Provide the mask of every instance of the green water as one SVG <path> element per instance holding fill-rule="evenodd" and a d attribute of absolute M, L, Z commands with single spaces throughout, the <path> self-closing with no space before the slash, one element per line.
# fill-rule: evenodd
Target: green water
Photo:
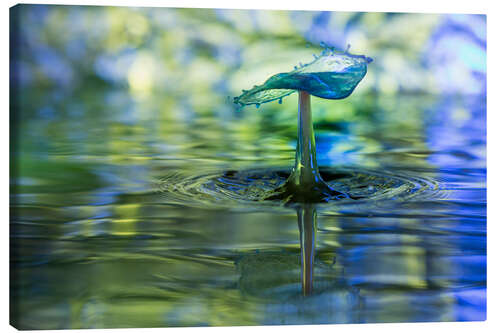
<path fill-rule="evenodd" d="M 169 112 L 178 105 L 152 103 L 130 108 L 134 102 L 119 92 L 95 88 L 71 96 L 39 95 L 34 91 L 25 99 L 17 100 L 18 113 L 12 117 L 14 133 L 11 171 L 11 320 L 18 328 L 33 329 L 337 323 L 484 320 L 486 296 L 486 244 L 485 101 L 482 97 L 446 99 L 423 95 L 394 97 L 352 96 L 356 115 L 346 119 L 325 117 L 336 112 L 336 102 L 326 105 L 313 97 L 318 165 L 325 182 L 357 199 L 339 200 L 314 206 L 315 211 L 258 201 L 265 192 L 284 184 L 294 164 L 297 128 L 296 99 L 279 106 L 283 112 L 275 112 L 272 103 L 238 112 L 225 103 L 197 110 L 194 118 L 186 105 L 181 113 Z M 33 109 L 31 105 L 52 105 L 52 109 Z M 465 109 L 469 120 L 454 116 Z"/>

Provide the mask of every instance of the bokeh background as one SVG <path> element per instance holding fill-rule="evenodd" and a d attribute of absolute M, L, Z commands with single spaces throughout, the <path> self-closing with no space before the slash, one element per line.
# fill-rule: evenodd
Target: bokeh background
<path fill-rule="evenodd" d="M 140 107 L 154 100 L 156 105 L 172 103 L 182 105 L 183 114 L 173 116 L 181 118 L 218 107 L 226 110 L 225 97 L 239 94 L 240 90 L 264 81 L 270 75 L 291 70 L 295 64 L 312 61 L 312 53 L 320 53 L 320 42 L 344 50 L 350 43 L 353 54 L 365 54 L 375 59 L 370 68 L 370 73 L 357 88 L 357 95 L 368 94 L 486 94 L 486 15 L 321 12 L 208 9 L 184 9 L 33 5 L 19 7 L 13 11 L 12 67 L 12 79 L 23 90 L 30 91 L 33 87 L 66 96 L 84 90 L 98 89 L 102 86 L 115 91 L 115 96 L 110 98 L 109 107 L 131 97 L 129 117 L 155 117 Z M 172 106 L 170 114 L 179 113 Z M 120 92 L 126 93 L 127 97 L 121 98 Z"/>
<path fill-rule="evenodd" d="M 21 5 L 11 8 L 10 68 L 11 222 L 11 322 L 18 328 L 31 329 L 330 323 L 477 320 L 486 319 L 486 15 L 477 15 L 152 8 Z M 317 254 L 329 264 L 317 271 L 324 292 L 303 302 L 300 296 L 299 266 L 286 255 L 299 253 L 297 223 L 294 211 L 263 211 L 249 207 L 244 213 L 215 208 L 211 201 L 201 208 L 204 198 L 192 198 L 196 205 L 158 194 L 158 179 L 177 180 L 215 170 L 243 170 L 272 167 L 288 168 L 293 165 L 296 139 L 297 103 L 296 93 L 278 102 L 240 109 L 231 99 L 276 73 L 289 71 L 322 51 L 321 43 L 373 57 L 365 78 L 349 98 L 336 101 L 311 98 L 320 166 L 347 166 L 365 170 L 390 170 L 404 179 L 426 177 L 440 190 L 439 196 L 382 210 L 381 202 L 364 211 L 329 210 L 318 214 Z"/>
<path fill-rule="evenodd" d="M 350 99 L 333 102 L 314 98 L 316 122 L 344 122 L 364 120 L 365 125 L 375 116 L 374 103 L 390 109 L 396 107 L 389 97 L 406 95 L 409 109 L 402 116 L 386 110 L 381 117 L 395 117 L 403 122 L 414 116 L 407 124 L 415 127 L 422 119 L 409 105 L 425 107 L 427 99 L 438 96 L 486 96 L 486 15 L 429 14 L 235 10 L 22 5 L 12 9 L 11 68 L 12 117 L 13 143 L 24 145 L 23 139 L 40 131 L 37 144 L 46 146 L 38 152 L 70 149 L 75 146 L 93 156 L 119 154 L 126 148 L 128 156 L 134 156 L 134 147 L 126 147 L 127 140 L 116 141 L 118 131 L 143 131 L 143 140 L 153 136 L 157 142 L 151 153 L 158 155 L 183 142 L 182 135 L 205 135 L 194 127 L 201 118 L 222 130 L 210 135 L 220 143 L 225 141 L 229 147 L 218 149 L 232 152 L 253 150 L 251 139 L 236 147 L 227 140 L 220 140 L 223 135 L 249 136 L 260 131 L 264 117 L 269 127 L 275 125 L 291 129 L 295 122 L 295 97 L 285 99 L 283 107 L 276 102 L 265 105 L 263 111 L 247 109 L 239 112 L 231 102 L 233 97 L 276 73 L 292 70 L 295 65 L 313 60 L 313 54 L 321 52 L 321 42 L 342 50 L 351 45 L 350 51 L 355 54 L 366 54 L 374 59 L 365 78 Z M 467 108 L 453 107 L 441 117 L 454 119 L 460 126 L 475 117 Z M 283 141 L 276 137 L 273 143 L 288 151 L 295 129 Z M 185 131 L 174 142 L 165 136 L 184 126 Z M 51 141 L 51 135 L 57 136 L 58 143 Z M 111 126 L 97 126 L 102 121 Z M 447 142 L 460 141 L 448 138 Z"/>

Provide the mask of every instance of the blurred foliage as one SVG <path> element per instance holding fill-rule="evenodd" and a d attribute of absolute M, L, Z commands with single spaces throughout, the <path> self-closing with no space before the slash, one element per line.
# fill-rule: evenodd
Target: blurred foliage
<path fill-rule="evenodd" d="M 251 107 L 240 110 L 230 102 L 243 88 L 260 83 L 274 73 L 288 71 L 300 62 L 313 60 L 312 54 L 321 52 L 320 42 L 342 49 L 350 44 L 354 54 L 365 54 L 373 58 L 366 76 L 349 100 L 335 101 L 312 99 L 316 123 L 370 123 L 380 107 L 383 117 L 401 116 L 383 105 L 393 94 L 444 95 L 485 94 L 486 58 L 485 16 L 388 13 L 238 10 L 26 5 L 11 8 L 11 143 L 13 152 L 35 151 L 40 155 L 69 155 L 76 151 L 90 160 L 140 163 L 150 156 L 159 156 L 176 151 L 178 146 L 190 141 L 205 142 L 194 155 L 213 150 L 212 142 L 224 143 L 225 147 L 218 147 L 218 153 L 240 151 L 244 158 L 257 155 L 256 140 L 291 155 L 295 134 L 296 95 L 285 98 L 283 104 L 269 103 L 257 111 Z M 406 115 L 397 121 L 419 128 L 423 118 L 418 114 L 410 122 Z M 423 99 L 418 108 L 426 107 Z"/>
<path fill-rule="evenodd" d="M 168 105 L 171 113 L 173 106 L 189 106 L 192 112 L 205 112 L 224 103 L 225 97 L 236 95 L 242 87 L 262 82 L 272 74 L 288 71 L 300 62 L 310 62 L 313 53 L 321 50 L 320 41 L 343 50 L 350 43 L 352 53 L 368 55 L 375 59 L 369 70 L 369 74 L 359 88 L 358 93 L 377 92 L 392 94 L 399 92 L 422 92 L 431 94 L 484 92 L 486 38 L 485 15 L 454 15 L 293 11 L 105 7 L 20 5 L 12 9 L 12 47 L 18 51 L 12 53 L 12 76 L 22 89 L 33 87 L 60 90 L 60 94 L 75 92 L 99 84 L 117 88 L 127 87 L 134 100 L 143 103 L 154 98 L 155 104 Z"/>

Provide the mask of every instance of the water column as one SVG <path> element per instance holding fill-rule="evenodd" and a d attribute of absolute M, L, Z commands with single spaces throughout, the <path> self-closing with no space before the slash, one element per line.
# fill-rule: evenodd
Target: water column
<path fill-rule="evenodd" d="M 272 199 L 284 199 L 288 201 L 300 202 L 304 203 L 325 201 L 327 198 L 345 195 L 332 189 L 328 185 L 322 178 L 320 174 L 316 158 L 316 153 L 315 136 L 313 126 L 310 94 L 304 91 L 299 91 L 298 125 L 297 146 L 296 151 L 295 164 L 291 174 L 281 189 L 278 189 L 279 194 L 269 197 Z"/>
<path fill-rule="evenodd" d="M 295 165 L 290 180 L 297 186 L 310 187 L 320 182 L 321 178 L 320 176 L 316 159 L 316 151 L 315 138 L 313 126 L 311 109 L 310 94 L 299 90 L 298 126 L 298 133 Z"/>

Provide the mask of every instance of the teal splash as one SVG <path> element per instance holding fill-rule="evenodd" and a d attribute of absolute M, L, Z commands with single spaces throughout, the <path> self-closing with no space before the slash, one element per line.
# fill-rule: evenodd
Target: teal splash
<path fill-rule="evenodd" d="M 373 60 L 363 55 L 355 55 L 351 54 L 347 51 L 340 51 L 330 48 L 326 48 L 319 56 L 315 56 L 315 60 L 310 63 L 296 67 L 293 71 L 286 73 L 280 73 L 272 76 L 261 85 L 255 86 L 250 90 L 244 90 L 240 96 L 234 98 L 234 102 L 241 105 L 249 105 L 254 104 L 258 106 L 263 103 L 279 100 L 281 102 L 282 98 L 291 94 L 295 91 L 304 91 L 314 96 L 327 99 L 342 99 L 348 97 L 367 73 L 367 64 Z"/>
<path fill-rule="evenodd" d="M 302 65 L 291 72 L 277 74 L 269 78 L 263 85 L 256 86 L 233 100 L 241 105 L 255 104 L 258 108 L 262 103 L 268 102 L 278 99 L 281 104 L 282 98 L 298 90 L 299 94 L 298 103 L 298 129 L 295 165 L 290 176 L 283 185 L 269 193 L 265 200 L 277 200 L 289 203 L 296 202 L 306 203 L 317 202 L 326 202 L 345 198 L 349 196 L 332 188 L 322 179 L 316 157 L 316 150 L 310 98 L 311 95 L 327 99 L 342 99 L 349 96 L 367 73 L 367 65 L 372 59 L 363 55 L 352 55 L 348 51 L 340 52 L 330 48 L 325 48 L 320 57 L 315 56 L 315 60 L 308 64 Z"/>

